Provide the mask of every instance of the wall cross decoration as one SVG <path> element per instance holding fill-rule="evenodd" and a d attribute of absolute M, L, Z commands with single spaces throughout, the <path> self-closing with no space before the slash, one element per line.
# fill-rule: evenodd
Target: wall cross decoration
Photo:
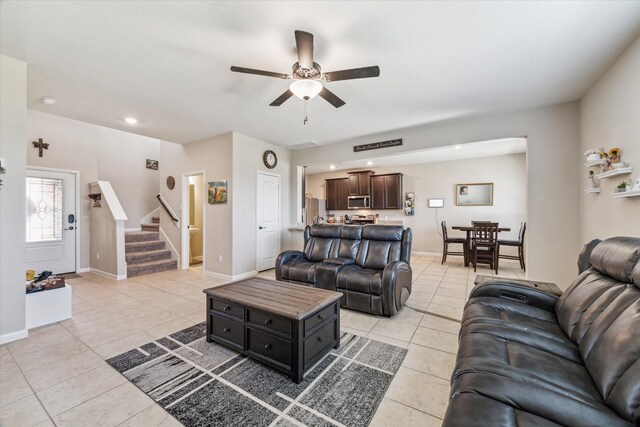
<path fill-rule="evenodd" d="M 43 157 L 43 149 L 48 149 L 49 145 L 49 143 L 44 143 L 42 138 L 39 138 L 37 142 L 35 141 L 32 142 L 34 147 L 39 149 L 39 157 Z"/>

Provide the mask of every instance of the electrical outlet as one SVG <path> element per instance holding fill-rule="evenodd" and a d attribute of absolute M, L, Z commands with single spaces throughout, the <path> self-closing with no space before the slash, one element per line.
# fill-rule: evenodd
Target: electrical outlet
<path fill-rule="evenodd" d="M 100 258 L 100 253 L 98 252 L 97 251 L 96 258 L 97 259 L 99 260 Z"/>
<path fill-rule="evenodd" d="M 218 262 L 220 263 L 224 262 L 223 261 L 222 255 L 219 255 L 218 258 Z"/>

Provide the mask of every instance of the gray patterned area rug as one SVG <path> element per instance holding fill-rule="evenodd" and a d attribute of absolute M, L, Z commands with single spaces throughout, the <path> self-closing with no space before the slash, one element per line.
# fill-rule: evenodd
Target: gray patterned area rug
<path fill-rule="evenodd" d="M 351 334 L 342 334 L 340 348 L 332 351 L 307 372 L 303 382 L 296 384 L 287 376 L 225 347 L 205 340 L 205 323 L 201 323 L 144 345 L 107 360 L 109 364 L 149 396 L 186 427 L 223 426 L 368 426 L 382 398 L 404 358 L 408 350 L 399 347 Z"/>

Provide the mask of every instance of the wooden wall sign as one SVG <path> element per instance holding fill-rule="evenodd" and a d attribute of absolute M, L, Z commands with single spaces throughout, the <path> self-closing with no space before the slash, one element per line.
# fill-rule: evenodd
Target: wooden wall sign
<path fill-rule="evenodd" d="M 402 139 L 395 139 L 391 140 L 373 143 L 353 146 L 355 152 L 357 152 L 370 150 L 384 148 L 393 147 L 402 145 Z"/>

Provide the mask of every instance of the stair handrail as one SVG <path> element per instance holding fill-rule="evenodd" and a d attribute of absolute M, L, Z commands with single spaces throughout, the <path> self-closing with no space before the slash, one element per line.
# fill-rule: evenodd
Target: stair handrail
<path fill-rule="evenodd" d="M 177 223 L 179 222 L 179 219 L 161 194 L 157 194 L 157 198 L 162 206 L 173 221 Z"/>

